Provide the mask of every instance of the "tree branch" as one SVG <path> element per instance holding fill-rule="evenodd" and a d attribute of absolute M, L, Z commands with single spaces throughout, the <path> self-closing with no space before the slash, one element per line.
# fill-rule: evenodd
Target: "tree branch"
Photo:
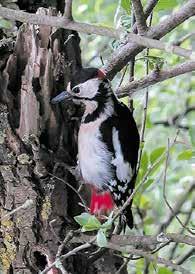
<path fill-rule="evenodd" d="M 72 0 L 65 0 L 65 9 L 64 14 L 65 18 L 70 19 L 68 20 L 73 20 L 72 13 Z"/>
<path fill-rule="evenodd" d="M 148 18 L 151 13 L 158 2 L 158 0 L 152 0 L 148 1 L 148 2 L 144 11 L 145 16 L 145 20 Z M 135 22 L 132 28 L 132 32 L 135 33 L 136 33 L 137 27 L 137 26 L 136 22 Z"/>
<path fill-rule="evenodd" d="M 20 22 L 33 24 L 40 25 L 49 25 L 52 27 L 56 27 L 73 30 L 89 34 L 95 34 L 103 36 L 111 37 L 112 38 L 119 39 L 119 31 L 116 30 L 112 28 L 98 26 L 85 23 L 81 23 L 73 21 L 72 21 L 68 18 L 61 16 L 54 16 L 34 14 L 26 12 L 19 10 L 15 10 L 3 7 L 0 7 L 0 16 L 7 19 L 12 20 L 20 21 Z M 68 7 L 67 10 L 67 15 L 71 13 Z"/>
<path fill-rule="evenodd" d="M 174 42 L 173 45 L 178 46 L 179 46 L 188 39 L 189 39 L 194 36 L 195 36 L 195 32 L 190 32 L 192 33 L 189 33 L 179 39 L 177 40 L 179 41 Z"/>
<path fill-rule="evenodd" d="M 193 54 L 192 50 L 185 49 L 175 45 L 167 43 L 165 43 L 161 41 L 149 38 L 142 36 L 137 35 L 133 33 L 129 33 L 128 36 L 128 41 L 133 41 L 139 45 L 148 48 L 153 48 L 165 51 L 165 52 L 174 54 L 192 59 L 193 60 L 195 60 L 195 56 Z"/>
<path fill-rule="evenodd" d="M 158 230 L 158 233 L 160 233 L 160 232 L 165 230 L 169 225 L 172 221 L 175 216 L 179 213 L 181 208 L 187 199 L 187 198 L 190 194 L 191 193 L 194 191 L 195 187 L 195 181 L 193 181 L 188 187 L 180 199 L 177 199 L 177 201 L 174 207 L 173 208 L 173 212 L 170 212 L 166 219 L 160 226 Z M 173 213 L 174 211 L 174 215 Z"/>
<path fill-rule="evenodd" d="M 145 15 L 146 20 L 147 18 L 151 13 L 158 2 L 160 0 L 149 0 L 144 11 Z"/>
<path fill-rule="evenodd" d="M 126 96 L 132 95 L 138 90 L 139 90 L 143 89 L 147 87 L 163 81 L 167 79 L 173 78 L 173 77 L 190 72 L 195 70 L 195 61 L 190 61 L 174 66 L 173 68 L 166 70 L 155 71 L 151 72 L 148 76 L 141 78 L 140 80 L 136 80 L 124 86 L 119 88 L 116 92 L 119 98 Z"/>
<path fill-rule="evenodd" d="M 157 235 L 146 235 L 142 236 L 126 235 L 118 235 L 114 234 L 109 240 L 110 243 L 115 244 L 122 247 L 129 246 L 133 246 L 139 249 L 150 250 L 154 249 L 159 244 L 168 242 L 183 243 L 187 245 L 195 247 L 195 237 L 187 235 L 176 233 L 161 233 Z M 72 242 L 75 243 L 80 243 L 92 241 L 91 240 L 95 237 L 85 234 L 82 233 L 82 235 L 78 234 L 80 235 L 73 237 Z"/>
<path fill-rule="evenodd" d="M 176 264 L 181 265 L 182 264 L 195 253 L 195 249 L 193 246 L 192 248 L 187 251 L 189 252 L 187 252 L 183 255 L 178 258 L 177 257 Z"/>
<path fill-rule="evenodd" d="M 31 14 L 26 12 L 8 9 L 9 8 L 0 7 L 0 14 L 5 18 L 12 20 L 17 20 L 23 22 L 41 25 L 47 25 L 64 28 L 83 32 L 87 33 L 91 33 L 118 39 L 120 38 L 119 32 L 115 29 L 102 27 L 78 22 L 71 21 L 72 11 L 72 1 L 68 0 L 66 5 L 65 12 L 65 17 L 50 16 L 46 15 L 45 16 L 37 14 Z M 161 42 L 157 40 L 144 37 L 137 35 L 133 33 L 128 33 L 128 40 L 133 41 L 139 45 L 149 48 L 154 48 L 162 50 L 176 54 L 182 56 L 190 58 L 192 54 L 191 50 L 184 49 L 177 46 L 171 45 L 170 44 Z"/>
<path fill-rule="evenodd" d="M 193 0 L 189 0 L 186 4 L 182 5 L 178 10 L 171 14 L 157 25 L 151 28 L 150 29 L 147 33 L 147 37 L 150 38 L 160 39 L 161 38 L 186 20 L 192 16 L 195 15 L 195 1 Z M 133 57 L 144 49 L 144 47 L 139 46 L 135 43 L 131 41 L 124 45 L 114 52 L 111 58 L 108 62 L 105 67 L 106 72 L 107 70 L 107 75 L 109 79 L 112 79 L 118 71 L 120 71 L 131 59 Z"/>
<path fill-rule="evenodd" d="M 143 34 L 147 31 L 147 27 L 146 23 L 145 16 L 143 9 L 142 4 L 140 0 L 132 0 L 133 8 L 136 20 L 137 27 L 138 31 L 138 33 L 142 35 Z"/>
<path fill-rule="evenodd" d="M 147 252 L 131 248 L 125 247 L 127 248 L 121 247 L 120 246 L 110 243 L 108 243 L 107 247 L 113 250 L 119 251 L 123 253 L 126 253 L 141 256 L 149 260 L 149 261 L 156 262 L 159 264 L 162 264 L 172 268 L 184 274 L 193 274 L 193 273 L 178 265 L 172 261 L 164 259 L 165 258 L 157 257 Z"/>
<path fill-rule="evenodd" d="M 188 127 L 186 126 L 181 125 L 177 122 L 189 113 L 193 111 L 195 111 L 195 107 L 194 106 L 190 106 L 186 108 L 182 113 L 176 114 L 176 115 L 172 117 L 167 120 L 165 120 L 153 122 L 153 125 L 164 125 L 166 127 L 174 126 L 179 128 L 188 129 Z"/>

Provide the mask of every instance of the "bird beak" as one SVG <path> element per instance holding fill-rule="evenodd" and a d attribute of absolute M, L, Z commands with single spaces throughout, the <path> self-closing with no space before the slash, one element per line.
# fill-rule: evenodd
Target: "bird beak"
<path fill-rule="evenodd" d="M 71 99 L 72 98 L 71 94 L 66 91 L 64 91 L 62 92 L 53 98 L 51 99 L 51 103 L 54 104 L 56 104 L 64 100 Z"/>

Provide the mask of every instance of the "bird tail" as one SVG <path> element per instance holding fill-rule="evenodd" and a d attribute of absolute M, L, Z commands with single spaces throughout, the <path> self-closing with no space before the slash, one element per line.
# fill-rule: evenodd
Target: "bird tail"
<path fill-rule="evenodd" d="M 111 211 L 113 209 L 114 205 L 114 203 L 111 195 L 110 192 L 106 191 L 102 192 L 98 192 L 97 190 L 93 188 L 92 191 L 91 201 L 90 206 L 90 212 L 93 214 L 107 213 Z"/>
<path fill-rule="evenodd" d="M 127 209 L 126 207 L 123 213 L 125 218 L 125 222 L 128 226 L 131 230 L 132 229 L 134 224 L 133 220 L 133 216 L 131 206 L 131 204 L 127 206 Z"/>

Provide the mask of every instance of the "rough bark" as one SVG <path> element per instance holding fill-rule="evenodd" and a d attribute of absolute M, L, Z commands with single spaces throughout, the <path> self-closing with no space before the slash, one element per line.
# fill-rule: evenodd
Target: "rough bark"
<path fill-rule="evenodd" d="M 71 73 L 81 66 L 81 60 L 79 44 L 80 39 L 77 32 L 60 29 L 55 29 L 48 26 L 36 26 L 24 24 L 20 27 L 13 53 L 5 55 L 0 64 L 0 92 L 1 106 L 0 123 L 0 192 L 1 218 L 11 210 L 22 205 L 29 199 L 34 202 L 31 206 L 17 211 L 9 217 L 1 220 L 0 263 L 3 273 L 25 274 L 30 273 L 37 273 L 45 268 L 46 264 L 54 260 L 61 239 L 62 241 L 69 230 L 77 228 L 72 218 L 84 210 L 79 204 L 80 201 L 77 194 L 67 186 L 66 181 L 77 189 L 79 185 L 75 178 L 67 169 L 67 165 L 76 166 L 77 144 L 77 133 L 82 109 L 70 103 L 64 103 L 57 106 L 51 106 L 50 99 L 66 87 Z M 93 264 L 89 265 L 87 259 L 91 249 L 69 258 L 64 264 L 67 273 L 114 273 L 122 261 L 111 253 L 107 253 Z M 52 9 L 48 10 L 41 8 L 38 13 L 51 15 L 56 12 Z M 75 244 L 67 244 L 63 252 L 71 250 Z M 51 173 L 63 179 L 64 182 L 53 177 Z M 83 195 L 87 201 L 87 195 Z M 49 224 L 53 219 L 52 226 Z M 73 34 L 70 39 L 67 38 Z"/>

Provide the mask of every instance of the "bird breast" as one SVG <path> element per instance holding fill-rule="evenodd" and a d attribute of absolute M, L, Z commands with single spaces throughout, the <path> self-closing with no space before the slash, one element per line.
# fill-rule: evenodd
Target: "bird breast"
<path fill-rule="evenodd" d="M 112 153 L 108 149 L 105 143 L 102 142 L 101 133 L 99 129 L 101 124 L 105 120 L 104 116 L 92 122 L 86 123 L 82 123 L 79 130 L 78 141 L 78 156 L 80 168 L 82 176 L 86 183 L 93 185 L 97 188 L 101 190 L 102 189 L 107 189 L 109 182 L 113 179 L 112 164 L 111 166 L 112 157 Z"/>

